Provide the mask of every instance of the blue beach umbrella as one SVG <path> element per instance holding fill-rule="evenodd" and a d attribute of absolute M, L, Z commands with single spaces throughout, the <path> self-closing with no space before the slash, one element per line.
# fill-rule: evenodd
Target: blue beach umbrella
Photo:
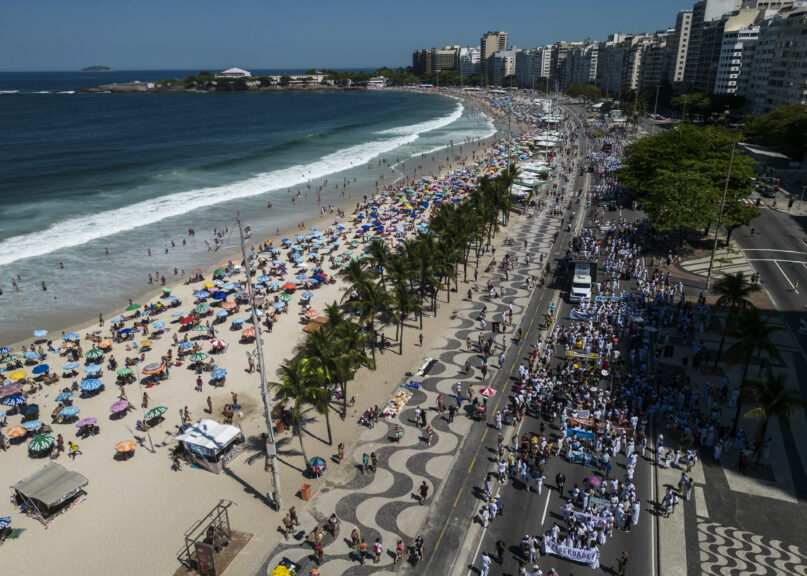
<path fill-rule="evenodd" d="M 227 373 L 226 369 L 219 368 L 221 369 L 212 370 L 211 375 L 213 379 L 220 379 L 226 377 Z"/>
<path fill-rule="evenodd" d="M 37 375 L 42 374 L 48 372 L 50 368 L 49 365 L 45 364 L 40 364 L 32 369 L 32 373 Z"/>
<path fill-rule="evenodd" d="M 227 283 L 223 284 L 222 288 L 225 290 L 233 290 L 237 288 L 239 284 L 230 282 L 231 283 Z"/>
<path fill-rule="evenodd" d="M 267 282 L 271 280 L 270 276 L 262 275 L 256 278 L 257 281 L 262 282 Z"/>
<path fill-rule="evenodd" d="M 56 402 L 62 402 L 71 398 L 72 396 L 72 392 L 63 392 L 58 395 L 55 399 Z"/>
<path fill-rule="evenodd" d="M 21 424 L 22 427 L 28 431 L 32 431 L 40 428 L 45 424 L 39 420 L 33 420 Z"/>
<path fill-rule="evenodd" d="M 275 309 L 280 309 L 284 307 L 285 307 L 286 304 L 285 303 L 281 301 L 282 302 L 277 302 L 273 305 Z"/>
<path fill-rule="evenodd" d="M 166 325 L 166 323 L 162 321 L 160 321 L 153 324 L 153 328 L 158 330 L 164 328 Z"/>
<path fill-rule="evenodd" d="M 12 352 L 12 348 L 8 347 L 3 347 L 1 348 L 0 349 L 0 357 L 4 356 Z"/>
<path fill-rule="evenodd" d="M 85 391 L 94 391 L 100 389 L 103 385 L 100 379 L 93 378 L 85 380 L 80 383 L 80 388 Z"/>
<path fill-rule="evenodd" d="M 262 284 L 256 284 L 254 287 L 254 289 L 258 290 L 262 290 L 264 287 L 264 285 Z"/>
<path fill-rule="evenodd" d="M 119 333 L 123 335 L 128 334 L 133 332 L 133 329 L 129 328 L 126 328 L 120 331 L 121 332 Z"/>
<path fill-rule="evenodd" d="M 193 347 L 193 343 L 185 341 L 179 343 L 178 347 L 182 350 L 188 349 Z"/>
<path fill-rule="evenodd" d="M 63 371 L 67 372 L 68 371 L 72 371 L 78 368 L 80 364 L 76 363 L 68 363 L 70 364 L 66 364 L 63 368 Z"/>
<path fill-rule="evenodd" d="M 35 352 L 31 351 L 25 351 L 27 352 L 23 353 L 23 357 L 27 359 L 36 359 L 40 356 Z"/>
<path fill-rule="evenodd" d="M 270 288 L 277 287 L 279 286 L 279 282 L 275 281 L 271 281 L 273 282 L 269 282 L 268 285 Z"/>
<path fill-rule="evenodd" d="M 233 324 L 238 325 L 243 324 L 245 320 L 242 318 L 236 318 L 232 320 L 232 322 Z"/>
<path fill-rule="evenodd" d="M 112 324 L 115 324 L 123 322 L 123 318 L 119 316 L 114 318 L 111 321 Z"/>
<path fill-rule="evenodd" d="M 303 292 L 300 296 L 304 299 L 310 299 L 313 297 L 313 293 L 311 292 Z"/>
<path fill-rule="evenodd" d="M 182 316 L 182 312 L 178 311 L 173 313 L 169 316 L 174 317 L 178 317 Z"/>
<path fill-rule="evenodd" d="M 26 400 L 23 396 L 19 395 L 14 395 L 5 398 L 2 402 L 5 405 L 11 407 L 19 406 L 25 404 Z"/>
<path fill-rule="evenodd" d="M 206 291 L 202 290 L 195 293 L 194 292 L 194 297 L 198 299 L 205 299 L 209 297 L 210 293 Z"/>
<path fill-rule="evenodd" d="M 42 329 L 37 329 L 39 330 L 34 330 L 33 335 L 36 337 L 43 337 L 47 335 L 49 331 Z"/>
<path fill-rule="evenodd" d="M 0 530 L 7 528 L 11 523 L 11 518 L 9 517 L 2 517 L 4 518 L 0 518 Z"/>
<path fill-rule="evenodd" d="M 85 365 L 84 371 L 88 374 L 95 374 L 101 371 L 102 367 L 100 365 L 96 364 L 91 364 L 86 366 Z"/>
<path fill-rule="evenodd" d="M 179 301 L 179 299 L 177 296 L 173 295 L 170 295 L 164 298 L 167 301 Z"/>
<path fill-rule="evenodd" d="M 80 337 L 78 333 L 72 332 L 63 336 L 62 339 L 64 341 L 72 340 L 76 340 L 80 339 Z"/>
<path fill-rule="evenodd" d="M 217 291 L 212 295 L 215 300 L 225 300 L 227 297 L 227 292 L 223 291 Z"/>
<path fill-rule="evenodd" d="M 223 318 L 228 316 L 228 312 L 224 310 L 221 310 L 216 313 L 216 317 Z"/>
<path fill-rule="evenodd" d="M 80 413 L 80 409 L 75 406 L 67 406 L 59 413 L 65 417 L 72 417 L 77 415 Z"/>

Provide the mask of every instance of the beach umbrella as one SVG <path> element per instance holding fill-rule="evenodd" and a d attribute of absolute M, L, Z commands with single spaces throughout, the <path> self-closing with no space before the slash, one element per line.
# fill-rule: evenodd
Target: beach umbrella
<path fill-rule="evenodd" d="M 179 301 L 179 299 L 177 296 L 171 295 L 171 296 L 164 297 L 166 301 L 173 302 Z"/>
<path fill-rule="evenodd" d="M 279 296 L 279 300 L 283 301 L 284 302 L 289 302 L 291 299 L 291 295 L 287 293 L 284 293 Z"/>
<path fill-rule="evenodd" d="M 178 346 L 181 350 L 185 350 L 193 347 L 193 342 L 184 341 L 180 342 Z"/>
<path fill-rule="evenodd" d="M 213 347 L 222 347 L 226 346 L 226 342 L 220 339 L 212 339 L 210 342 Z"/>
<path fill-rule="evenodd" d="M 213 370 L 211 373 L 211 377 L 214 379 L 221 379 L 227 376 L 227 370 L 222 368 L 218 368 L 220 369 Z"/>
<path fill-rule="evenodd" d="M 231 282 L 223 284 L 222 289 L 230 291 L 235 289 L 239 286 L 238 285 L 239 284 Z"/>
<path fill-rule="evenodd" d="M 234 310 L 237 306 L 237 304 L 233 302 L 226 302 L 222 303 L 221 308 L 226 311 Z"/>
<path fill-rule="evenodd" d="M 272 279 L 270 277 L 265 275 L 261 275 L 256 278 L 257 281 L 262 282 L 268 282 Z"/>
<path fill-rule="evenodd" d="M 54 437 L 49 434 L 38 434 L 32 438 L 28 445 L 29 450 L 37 452 L 49 449 L 54 445 L 55 441 Z"/>
<path fill-rule="evenodd" d="M 273 307 L 276 309 L 281 309 L 286 306 L 286 303 L 281 301 L 279 302 L 274 303 Z"/>
<path fill-rule="evenodd" d="M 14 382 L 3 385 L 0 389 L 0 397 L 6 397 L 16 395 L 21 391 L 23 386 L 22 382 Z"/>
<path fill-rule="evenodd" d="M 124 321 L 122 317 L 121 316 L 117 316 L 110 321 L 112 324 L 116 324 L 121 323 Z"/>
<path fill-rule="evenodd" d="M 85 357 L 90 360 L 96 360 L 102 358 L 104 354 L 104 350 L 94 348 L 86 352 Z"/>
<path fill-rule="evenodd" d="M 163 406 L 158 406 L 146 412 L 145 417 L 146 420 L 150 420 L 158 417 L 162 415 L 167 411 L 167 407 Z"/>
<path fill-rule="evenodd" d="M 309 319 L 311 319 L 315 318 L 319 316 L 319 312 L 318 311 L 313 309 L 310 309 L 305 312 L 304 316 Z"/>
<path fill-rule="evenodd" d="M 112 343 L 114 342 L 110 339 L 104 339 L 98 344 L 98 348 L 101 349 L 105 349 L 111 347 Z"/>
<path fill-rule="evenodd" d="M 232 320 L 232 324 L 237 325 L 243 324 L 246 321 L 242 318 L 236 318 Z"/>
<path fill-rule="evenodd" d="M 162 321 L 159 321 L 155 323 L 154 322 L 153 327 L 154 329 L 158 329 L 159 330 L 165 327 L 166 325 L 166 323 Z"/>
<path fill-rule="evenodd" d="M 130 328 L 126 328 L 119 331 L 121 335 L 126 335 L 132 333 L 134 329 Z"/>
<path fill-rule="evenodd" d="M 23 358 L 22 357 L 22 356 L 18 354 L 10 354 L 3 357 L 0 361 L 2 363 L 8 363 L 15 362 Z"/>
<path fill-rule="evenodd" d="M 146 375 L 154 374 L 158 373 L 165 369 L 165 362 L 156 362 L 147 365 L 141 370 L 143 374 L 148 374 Z"/>
<path fill-rule="evenodd" d="M 283 287 L 285 290 L 292 290 L 290 291 L 296 290 L 297 286 L 295 283 L 291 282 L 288 282 L 284 284 Z"/>
<path fill-rule="evenodd" d="M 72 392 L 64 392 L 55 397 L 55 401 L 58 402 L 62 402 L 71 398 L 72 396 Z"/>
<path fill-rule="evenodd" d="M 226 291 L 217 291 L 212 295 L 215 300 L 222 300 L 226 299 L 228 295 Z"/>
<path fill-rule="evenodd" d="M 180 325 L 187 325 L 192 323 L 195 321 L 193 317 L 189 316 L 180 319 Z"/>
<path fill-rule="evenodd" d="M 102 381 L 95 378 L 85 380 L 80 383 L 80 388 L 85 391 L 89 392 L 94 391 L 100 389 L 103 385 Z"/>
<path fill-rule="evenodd" d="M 38 330 L 34 330 L 33 335 L 38 338 L 46 336 L 48 333 L 48 331 L 43 329 L 36 329 Z"/>
<path fill-rule="evenodd" d="M 101 371 L 102 367 L 98 364 L 92 364 L 85 366 L 84 371 L 88 374 L 95 374 Z"/>
<path fill-rule="evenodd" d="M 206 291 L 199 291 L 195 293 L 194 292 L 194 297 L 198 299 L 205 299 L 209 297 L 210 293 Z"/>
<path fill-rule="evenodd" d="M 279 282 L 275 281 L 271 281 L 273 282 L 269 282 L 268 285 L 271 288 L 277 287 L 279 286 Z"/>
<path fill-rule="evenodd" d="M 198 314 L 207 314 L 210 310 L 210 305 L 206 303 L 202 303 L 198 305 L 197 305 L 194 311 Z"/>
<path fill-rule="evenodd" d="M 120 453 L 125 453 L 130 452 L 134 450 L 136 446 L 136 442 L 133 440 L 128 440 L 117 443 L 115 446 L 115 450 Z"/>
<path fill-rule="evenodd" d="M 63 368 L 63 371 L 66 372 L 73 371 L 79 367 L 79 363 L 68 363 L 70 364 L 66 364 Z"/>
<path fill-rule="evenodd" d="M 40 428 L 45 424 L 39 420 L 30 420 L 32 421 L 25 422 L 21 424 L 22 428 L 28 431 L 33 431 Z"/>
<path fill-rule="evenodd" d="M 11 518 L 9 517 L 4 517 L 0 518 L 0 530 L 2 530 L 8 527 L 11 523 Z"/>
<path fill-rule="evenodd" d="M 488 387 L 484 387 L 479 390 L 480 395 L 484 396 L 485 397 L 491 397 L 496 395 L 496 390 L 492 388 Z"/>
<path fill-rule="evenodd" d="M 23 371 L 16 371 L 12 373 L 11 373 L 9 377 L 9 379 L 13 381 L 25 379 L 27 375 L 27 373 Z"/>
<path fill-rule="evenodd" d="M 251 327 L 244 330 L 243 330 L 242 334 L 242 338 L 251 338 L 255 337 L 255 329 Z"/>
<path fill-rule="evenodd" d="M 196 363 L 204 361 L 208 356 L 208 354 L 204 352 L 199 352 L 195 353 L 190 356 L 190 360 L 192 363 Z"/>
<path fill-rule="evenodd" d="M 169 316 L 176 318 L 174 317 L 180 317 L 182 316 L 182 312 L 181 311 L 177 311 L 173 313 Z"/>
<path fill-rule="evenodd" d="M 79 414 L 80 410 L 78 407 L 74 406 L 67 406 L 60 413 L 62 416 L 67 417 L 71 417 L 75 416 Z"/>
<path fill-rule="evenodd" d="M 307 292 L 303 292 L 301 296 L 304 299 L 310 299 L 313 297 L 313 293 L 309 291 Z"/>
<path fill-rule="evenodd" d="M 6 429 L 4 433 L 9 439 L 22 437 L 27 434 L 27 430 L 21 426 L 13 426 Z"/>
<path fill-rule="evenodd" d="M 170 295 L 172 290 L 169 288 L 165 287 L 161 289 L 164 295 Z"/>
<path fill-rule="evenodd" d="M 207 332 L 208 330 L 207 326 L 203 325 L 199 325 L 193 328 L 194 333 L 195 332 Z"/>
<path fill-rule="evenodd" d="M 152 346 L 153 342 L 150 340 L 144 340 L 142 341 L 141 342 L 141 347 L 147 348 Z"/>
<path fill-rule="evenodd" d="M 32 351 L 27 351 L 23 353 L 23 357 L 26 359 L 35 359 L 39 358 L 39 356 L 36 352 Z"/>
<path fill-rule="evenodd" d="M 82 419 L 78 422 L 77 422 L 76 426 L 80 428 L 85 426 L 94 425 L 97 421 L 98 420 L 94 417 L 90 417 Z"/>
<path fill-rule="evenodd" d="M 221 276 L 225 275 L 225 270 L 222 268 L 218 268 L 214 271 L 213 275 L 216 276 Z"/>
<path fill-rule="evenodd" d="M 119 413 L 124 411 L 128 409 L 130 405 L 127 400 L 119 400 L 111 405 L 110 410 L 113 413 Z"/>
<path fill-rule="evenodd" d="M 119 376 L 127 376 L 132 374 L 133 370 L 130 368 L 124 368 L 117 370 L 116 374 Z"/>
<path fill-rule="evenodd" d="M 215 284 L 212 282 L 207 281 L 209 282 L 204 282 L 203 286 L 207 288 L 211 288 L 215 287 Z"/>
<path fill-rule="evenodd" d="M 13 349 L 10 347 L 0 347 L 0 357 L 1 357 L 10 353 Z"/>
<path fill-rule="evenodd" d="M 225 310 L 221 310 L 216 313 L 216 317 L 220 318 L 224 318 L 228 316 L 230 314 Z"/>
<path fill-rule="evenodd" d="M 32 373 L 36 375 L 43 374 L 49 371 L 50 367 L 46 364 L 40 364 L 32 369 Z"/>
<path fill-rule="evenodd" d="M 18 394 L 14 394 L 16 395 L 9 396 L 3 399 L 2 404 L 10 407 L 14 407 L 19 406 L 25 404 L 26 400 L 24 397 Z"/>
<path fill-rule="evenodd" d="M 138 304 L 130 304 L 126 309 L 126 311 L 133 311 L 138 309 L 142 306 Z"/>
<path fill-rule="evenodd" d="M 64 335 L 62 338 L 63 341 L 76 340 L 80 339 L 80 335 L 79 334 L 74 332 L 70 332 L 70 333 Z"/>

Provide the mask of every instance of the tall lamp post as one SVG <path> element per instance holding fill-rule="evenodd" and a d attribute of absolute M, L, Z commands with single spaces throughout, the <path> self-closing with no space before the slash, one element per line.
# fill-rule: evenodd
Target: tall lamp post
<path fill-rule="evenodd" d="M 737 124 L 736 127 L 737 128 L 732 145 L 729 164 L 723 192 L 715 234 L 706 281 L 706 291 L 710 289 L 714 261 L 718 243 L 718 237 L 724 211 L 734 157 L 739 134 L 739 130 L 744 124 Z"/>
<path fill-rule="evenodd" d="M 238 219 L 239 233 L 246 274 L 247 290 L 251 308 L 253 326 L 255 330 L 256 346 L 261 386 L 261 393 L 263 400 L 267 433 L 265 447 L 266 458 L 265 463 L 265 469 L 271 467 L 272 473 L 273 494 L 267 495 L 267 499 L 274 503 L 276 510 L 282 510 L 282 497 L 277 454 L 272 418 L 272 409 L 266 380 L 265 367 L 262 346 L 262 340 L 250 274 L 250 261 L 247 256 L 246 246 L 243 228 L 239 212 Z"/>

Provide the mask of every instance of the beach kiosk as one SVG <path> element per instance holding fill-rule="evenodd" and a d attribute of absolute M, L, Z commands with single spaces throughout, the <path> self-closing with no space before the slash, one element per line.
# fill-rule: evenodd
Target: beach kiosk
<path fill-rule="evenodd" d="M 222 424 L 209 419 L 201 419 L 184 430 L 176 439 L 179 443 L 184 458 L 191 464 L 215 473 L 221 472 L 225 466 L 243 451 L 244 438 L 240 429 L 232 425 Z"/>
<path fill-rule="evenodd" d="M 60 514 L 72 508 L 85 499 L 86 495 L 83 489 L 88 483 L 88 479 L 79 473 L 67 470 L 58 463 L 49 463 L 48 465 L 12 486 L 14 501 L 31 516 L 47 526 Z"/>

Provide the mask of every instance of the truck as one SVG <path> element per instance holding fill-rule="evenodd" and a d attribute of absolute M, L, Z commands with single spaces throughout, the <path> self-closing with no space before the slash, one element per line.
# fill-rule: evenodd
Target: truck
<path fill-rule="evenodd" d="M 592 294 L 592 283 L 591 264 L 587 262 L 578 262 L 573 263 L 570 293 L 570 301 L 591 300 Z"/>

